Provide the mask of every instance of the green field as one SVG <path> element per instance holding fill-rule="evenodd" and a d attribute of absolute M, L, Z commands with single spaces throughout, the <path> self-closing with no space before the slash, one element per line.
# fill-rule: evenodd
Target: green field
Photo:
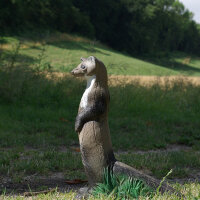
<path fill-rule="evenodd" d="M 0 137 L 0 178 L 10 177 L 13 183 L 23 183 L 25 177 L 33 175 L 47 175 L 58 172 L 62 172 L 67 180 L 78 177 L 85 177 L 79 153 L 74 153 L 73 148 L 78 146 L 78 137 L 74 130 L 74 122 L 77 112 L 80 99 L 85 87 L 85 82 L 65 74 L 61 76 L 53 72 L 68 72 L 80 62 L 80 57 L 94 55 L 106 64 L 109 75 L 154 75 L 163 76 L 175 75 L 200 76 L 200 58 L 178 52 L 167 55 L 157 55 L 156 58 L 137 59 L 110 49 L 102 45 L 83 38 L 64 34 L 56 34 L 42 39 L 21 37 L 2 37 L 0 48 Z M 168 180 L 178 178 L 179 179 L 190 178 L 192 173 L 197 173 L 200 166 L 200 158 L 199 154 L 200 144 L 200 86 L 191 84 L 182 78 L 172 84 L 166 79 L 165 87 L 157 83 L 149 87 L 140 84 L 136 81 L 128 84 L 116 79 L 116 84 L 110 85 L 111 102 L 110 106 L 109 121 L 113 147 L 117 153 L 117 158 L 158 178 L 165 176 L 169 170 L 174 169 Z M 200 187 L 198 183 L 188 184 L 185 190 L 188 195 L 200 197 L 200 193 L 195 191 Z M 158 151 L 168 149 L 172 146 L 181 147 L 181 151 Z M 3 198 L 7 198 L 5 188 L 0 189 L 4 194 Z M 148 151 L 140 154 L 138 150 Z M 147 152 L 153 149 L 157 152 Z M 181 186 L 175 186 L 182 190 Z M 187 188 L 191 188 L 191 194 Z"/>
<path fill-rule="evenodd" d="M 57 33 L 57 34 L 47 36 L 43 36 L 43 39 L 35 37 L 32 37 L 32 39 L 24 37 L 1 37 L 0 44 L 3 47 L 7 50 L 7 55 L 9 55 L 11 50 L 16 47 L 19 42 L 21 47 L 19 53 L 17 61 L 21 63 L 26 64 L 32 65 L 37 63 L 39 55 L 43 57 L 41 64 L 50 65 L 53 71 L 68 72 L 72 69 L 79 63 L 80 57 L 87 57 L 91 55 L 95 56 L 104 62 L 107 68 L 109 74 L 141 75 L 156 75 L 160 76 L 173 75 L 179 75 L 200 76 L 200 58 L 192 55 L 188 55 L 183 53 L 178 52 L 168 53 L 162 53 L 142 58 L 142 59 L 132 57 L 113 50 L 94 41 L 89 40 L 81 37 L 62 34 Z"/>

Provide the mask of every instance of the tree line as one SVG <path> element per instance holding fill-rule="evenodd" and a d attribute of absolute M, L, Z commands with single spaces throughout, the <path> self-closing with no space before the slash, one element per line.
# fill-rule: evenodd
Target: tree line
<path fill-rule="evenodd" d="M 0 30 L 1 34 L 10 33 L 18 33 L 27 30 L 40 29 L 57 30 L 63 32 L 74 33 L 98 40 L 110 46 L 115 49 L 126 52 L 132 55 L 136 55 L 151 54 L 155 52 L 172 51 L 176 50 L 191 53 L 200 54 L 200 30 L 199 26 L 192 18 L 192 13 L 184 7 L 184 5 L 178 0 L 93 0 L 0 0 Z"/>

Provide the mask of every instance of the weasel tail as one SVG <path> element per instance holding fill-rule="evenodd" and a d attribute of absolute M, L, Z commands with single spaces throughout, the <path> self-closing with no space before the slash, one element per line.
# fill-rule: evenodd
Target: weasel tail
<path fill-rule="evenodd" d="M 116 160 L 113 152 L 108 121 L 108 114 L 110 98 L 108 87 L 108 80 L 106 68 L 102 62 L 96 58 L 91 56 L 87 58 L 81 58 L 81 62 L 76 68 L 72 70 L 71 74 L 77 77 L 84 77 L 87 81 L 87 86 L 85 91 L 81 99 L 78 112 L 75 123 L 75 130 L 78 134 L 79 138 L 82 160 L 88 179 L 90 185 L 92 186 L 99 182 L 102 182 L 104 169 L 107 168 L 115 174 L 122 174 L 143 180 L 148 185 L 153 188 L 158 188 L 160 181 L 139 171 L 134 168 L 127 165 Z M 175 190 L 164 182 L 161 186 L 160 191 L 163 192 L 167 191 L 171 192 L 175 192 Z"/>

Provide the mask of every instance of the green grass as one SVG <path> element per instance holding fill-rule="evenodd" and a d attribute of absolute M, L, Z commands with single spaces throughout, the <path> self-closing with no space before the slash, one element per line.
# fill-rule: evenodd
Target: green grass
<path fill-rule="evenodd" d="M 64 172 L 66 180 L 69 179 L 80 178 L 85 179 L 83 168 L 81 161 L 80 154 L 76 153 L 73 153 L 69 151 L 65 152 L 59 152 L 58 149 L 53 150 L 31 149 L 27 149 L 6 149 L 0 152 L 0 158 L 0 174 L 10 177 L 13 183 L 20 183 L 24 181 L 24 177 L 35 174 L 40 175 L 47 175 L 54 172 Z M 150 172 L 150 174 L 159 178 L 164 177 L 172 168 L 173 170 L 172 174 L 169 177 L 168 181 L 172 178 L 187 178 L 189 174 L 193 174 L 194 170 L 200 168 L 200 159 L 199 152 L 190 151 L 190 152 L 153 153 L 137 154 L 129 153 L 131 154 L 123 154 L 117 155 L 117 159 L 118 159 L 138 169 L 146 172 Z M 196 196 L 200 195 L 199 189 L 199 184 L 189 183 L 191 184 L 187 184 L 187 189 L 193 185 L 193 189 L 191 191 L 187 191 L 188 195 L 194 191 Z M 173 187 L 177 188 L 179 192 L 180 190 L 184 191 L 185 187 L 178 184 L 173 185 Z M 102 190 L 106 193 L 106 191 L 110 194 L 110 192 L 105 190 L 105 186 L 99 185 L 100 188 Z M 123 191 L 124 187 L 128 187 L 126 183 L 120 179 L 124 184 L 123 188 L 118 188 Z M 159 195 L 159 198 L 164 199 L 164 196 L 170 196 L 166 194 L 163 196 Z M 154 194 L 155 197 L 152 199 L 158 199 L 158 194 Z M 43 195 L 44 199 L 47 199 L 51 197 Z M 97 188 L 95 197 L 99 192 L 99 188 Z M 173 199 L 178 199 L 175 195 Z M 58 194 L 62 196 L 64 194 Z M 7 196 L 5 199 L 9 199 Z M 121 186 L 116 182 L 117 185 Z M 114 185 L 112 186 L 116 189 Z"/>
<path fill-rule="evenodd" d="M 6 193 L 6 191 L 4 191 L 4 193 L 1 195 L 0 196 L 1 199 L 6 200 L 27 200 L 31 199 L 38 200 L 55 200 L 53 199 L 66 200 L 64 199 L 72 200 L 75 198 L 76 194 L 77 193 L 72 192 L 64 193 L 56 191 L 51 193 L 45 194 L 40 194 L 36 196 L 31 197 L 27 197 L 16 195 L 10 195 Z M 184 194 L 187 200 L 198 200 L 200 197 L 200 184 L 198 183 L 190 183 L 182 185 L 180 184 L 175 184 L 174 186 L 176 189 Z M 175 195 L 166 193 L 162 195 L 159 193 L 160 194 L 156 194 L 150 199 L 157 200 L 183 200 L 183 198 L 180 198 Z M 91 196 L 87 199 L 92 200 L 97 199 L 102 200 L 106 199 L 108 200 L 112 200 L 116 199 L 115 196 L 99 195 L 99 197 L 97 198 L 93 196 Z M 137 199 L 142 200 L 148 200 L 151 198 L 147 197 L 140 197 Z"/>
<path fill-rule="evenodd" d="M 200 86 L 196 87 L 179 83 L 170 88 L 170 85 L 164 91 L 160 85 L 155 85 L 149 88 L 136 84 L 131 85 L 119 86 L 114 86 L 110 88 L 111 98 L 109 121 L 113 146 L 115 150 L 120 149 L 124 150 L 131 149 L 149 149 L 164 148 L 169 144 L 182 144 L 190 146 L 196 149 L 200 149 L 200 139 L 199 134 L 200 126 L 199 122 L 200 116 Z M 65 145 L 69 147 L 72 143 L 78 143 L 78 137 L 74 130 L 74 122 L 81 96 L 84 90 L 85 83 L 67 77 L 57 82 L 55 80 L 47 79 L 42 75 L 24 75 L 23 71 L 18 73 L 18 78 L 11 75 L 13 79 L 8 77 L 6 80 L 10 80 L 9 85 L 5 83 L 2 93 L 0 108 L 0 147 L 15 147 L 19 146 L 44 147 Z M 68 122 L 62 121 L 63 117 Z M 7 76 L 2 73 L 3 78 Z"/>
<path fill-rule="evenodd" d="M 9 149 L 1 150 L 0 155 L 0 174 L 4 176 L 9 176 L 15 180 L 17 176 L 17 178 L 22 181 L 24 176 L 36 174 L 43 175 L 47 175 L 53 172 L 62 172 L 66 175 L 66 179 L 81 177 L 85 178 L 84 173 L 83 167 L 81 163 L 81 158 L 79 153 L 74 153 L 71 149 L 63 152 L 58 149 L 53 150 L 47 149 L 18 149 Z M 137 154 L 133 153 L 116 155 L 117 159 L 125 163 L 138 169 L 148 173 L 160 179 L 166 175 L 172 168 L 173 172 L 169 177 L 169 179 L 178 178 L 185 178 L 189 177 L 193 174 L 200 168 L 200 153 L 193 151 L 185 152 L 168 152 Z"/>
<path fill-rule="evenodd" d="M 135 154 L 131 153 L 127 154 L 121 154 L 117 155 L 117 158 L 121 161 L 135 167 L 140 170 L 146 171 L 153 175 L 154 176 L 160 179 L 166 175 L 170 170 L 171 169 L 173 169 L 173 173 L 170 174 L 169 178 L 173 179 L 174 178 L 184 178 L 188 177 L 194 173 L 195 169 L 200 169 L 200 153 L 191 151 L 187 152 L 179 151 L 181 152 L 173 152 L 153 153 Z"/>
<path fill-rule="evenodd" d="M 0 152 L 0 175 L 11 177 L 13 182 L 17 183 L 18 182 L 24 182 L 23 178 L 29 175 L 37 174 L 38 175 L 48 175 L 49 173 L 60 172 L 64 172 L 66 180 L 75 178 L 79 177 L 85 178 L 84 172 L 82 164 L 80 155 L 78 155 L 70 151 L 64 152 L 59 152 L 55 150 L 45 150 L 29 149 L 29 150 L 21 148 L 22 149 L 15 149 L 5 150 Z"/>
<path fill-rule="evenodd" d="M 130 177 L 124 176 L 117 176 L 113 174 L 107 169 L 105 169 L 103 183 L 100 183 L 95 186 L 92 191 L 92 194 L 96 197 L 98 198 L 100 195 L 115 196 L 116 199 L 126 200 L 127 199 L 138 199 L 138 197 L 151 196 L 152 196 L 153 192 L 153 190 L 146 185 L 143 181 L 135 179 Z"/>
<path fill-rule="evenodd" d="M 200 62 L 199 58 L 190 55 L 191 59 L 187 65 L 181 63 L 188 55 L 180 53 L 173 53 L 165 57 L 144 60 L 133 58 L 110 49 L 98 43 L 94 45 L 91 41 L 78 37 L 59 34 L 44 39 L 45 45 L 41 45 L 43 40 L 14 37 L 2 37 L 0 41 L 0 147 L 0 175 L 10 177 L 14 183 L 21 182 L 25 176 L 34 174 L 45 175 L 56 172 L 64 172 L 66 179 L 81 177 L 85 178 L 80 156 L 71 152 L 70 147 L 78 144 L 78 137 L 74 130 L 74 122 L 81 96 L 87 83 L 67 75 L 60 78 L 51 71 L 62 72 L 68 72 L 79 63 L 80 56 L 94 55 L 104 61 L 110 74 L 147 75 L 190 75 L 199 76 Z M 199 154 L 196 150 L 200 150 L 200 138 L 199 134 L 200 126 L 200 86 L 193 85 L 180 79 L 172 84 L 166 81 L 165 86 L 156 83 L 148 87 L 141 85 L 136 81 L 129 84 L 123 84 L 119 78 L 115 84 L 110 86 L 111 102 L 109 116 L 109 123 L 114 151 L 123 150 L 131 152 L 137 150 L 163 149 L 172 144 L 185 145 L 191 147 L 190 152 L 170 152 L 166 153 L 128 154 L 117 155 L 118 159 L 137 168 L 148 172 L 161 179 L 172 168 L 173 172 L 169 178 L 188 178 L 193 170 L 200 168 Z M 58 193 L 41 196 L 41 199 L 53 199 L 58 194 L 60 199 L 71 198 L 75 193 L 65 194 Z M 192 184 L 185 187 L 192 188 L 187 194 L 197 190 L 199 184 Z M 167 194 L 161 198 L 165 199 L 170 198 Z M 4 195 L 5 199 L 12 198 Z M 200 195 L 197 191 L 194 196 Z M 20 38 L 21 44 L 17 45 Z M 160 199 L 156 195 L 154 199 Z"/>
<path fill-rule="evenodd" d="M 45 64 L 49 64 L 53 71 L 68 72 L 76 66 L 79 62 L 80 57 L 87 57 L 91 55 L 95 56 L 104 62 L 107 67 L 109 74 L 141 75 L 156 75 L 160 76 L 167 75 L 185 75 L 200 76 L 200 58 L 192 55 L 187 55 L 183 53 L 177 52 L 165 54 L 156 55 L 149 57 L 141 59 L 132 57 L 113 50 L 100 44 L 97 42 L 90 41 L 86 39 L 65 34 L 57 34 L 51 35 L 41 38 L 26 39 L 26 37 L 1 37 L 2 48 L 5 44 L 11 48 L 7 48 L 7 54 L 9 54 L 12 48 L 12 44 L 16 45 L 20 40 L 22 47 L 19 52 L 20 54 L 17 61 L 21 63 L 28 63 L 31 65 L 37 63 L 38 55 L 41 54 L 42 49 L 45 49 L 45 54 L 42 61 L 43 65 Z M 183 65 L 184 61 L 188 56 L 191 58 L 189 64 L 188 62 Z"/>

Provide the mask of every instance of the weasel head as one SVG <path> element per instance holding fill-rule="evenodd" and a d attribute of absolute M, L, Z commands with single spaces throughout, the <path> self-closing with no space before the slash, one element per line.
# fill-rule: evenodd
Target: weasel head
<path fill-rule="evenodd" d="M 81 58 L 81 60 L 82 62 L 75 68 L 71 71 L 71 74 L 75 76 L 75 77 L 79 77 L 83 76 L 87 77 L 88 76 L 92 76 L 96 74 L 96 70 L 97 66 L 96 64 L 97 60 L 94 56 L 91 56 L 87 58 Z"/>
<path fill-rule="evenodd" d="M 71 74 L 76 77 L 85 77 L 87 79 L 93 76 L 97 77 L 96 78 L 96 81 L 100 83 L 100 84 L 107 85 L 107 71 L 105 65 L 99 60 L 95 57 L 93 56 L 91 56 L 87 58 L 81 58 L 81 60 L 82 62 L 75 68 L 71 71 Z"/>

